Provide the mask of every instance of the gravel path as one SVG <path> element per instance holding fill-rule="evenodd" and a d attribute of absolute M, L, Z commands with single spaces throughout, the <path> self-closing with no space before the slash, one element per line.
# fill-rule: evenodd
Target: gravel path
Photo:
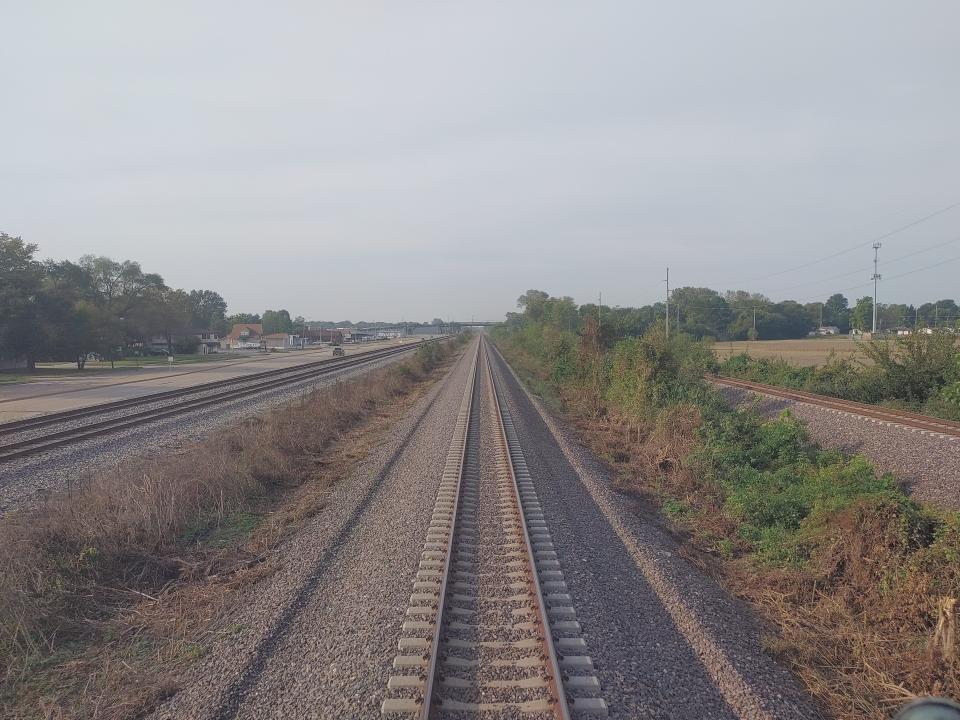
<path fill-rule="evenodd" d="M 242 633 L 217 641 L 186 687 L 154 715 L 159 720 L 187 718 L 376 718 L 383 695 L 422 547 L 470 365 L 469 349 L 450 373 L 424 397 L 353 474 L 331 489 L 329 505 L 277 551 L 278 573 L 250 588 L 222 624 L 247 628 Z"/>
<path fill-rule="evenodd" d="M 906 491 L 917 499 L 960 511 L 960 438 L 941 435 L 794 400 L 765 395 L 737 388 L 718 386 L 719 391 L 734 405 L 756 404 L 758 410 L 764 417 L 775 417 L 786 409 L 805 422 L 811 438 L 824 447 L 838 449 L 853 454 L 862 454 L 872 461 L 880 472 L 891 473 L 897 477 Z"/>
<path fill-rule="evenodd" d="M 501 362 L 509 405 L 574 602 L 612 718 L 763 718 L 815 718 L 823 716 L 800 690 L 792 675 L 761 649 L 762 627 L 745 604 L 731 597 L 710 578 L 678 555 L 678 543 L 637 510 L 629 499 L 610 490 L 612 475 L 531 399 Z"/>
<path fill-rule="evenodd" d="M 293 383 L 281 388 L 251 393 L 246 397 L 224 402 L 216 406 L 150 423 L 146 425 L 55 449 L 42 454 L 27 457 L 0 465 L 0 515 L 31 503 L 53 491 L 67 488 L 88 473 L 113 470 L 131 456 L 168 454 L 216 429 L 223 428 L 301 398 L 309 392 L 404 359 L 403 355 L 374 360 L 329 375 Z"/>

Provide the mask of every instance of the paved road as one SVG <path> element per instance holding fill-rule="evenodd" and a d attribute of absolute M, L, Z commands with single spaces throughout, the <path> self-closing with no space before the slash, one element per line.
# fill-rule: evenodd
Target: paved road
<path fill-rule="evenodd" d="M 333 489 L 327 509 L 307 523 L 278 553 L 280 571 L 251 589 L 222 623 L 245 631 L 220 637 L 177 695 L 155 714 L 157 719 L 188 718 L 223 720 L 238 718 L 377 718 L 419 558 L 469 366 L 463 358 L 452 372 L 415 406 L 360 468 Z M 502 364 L 510 407 L 537 490 L 613 718 L 803 719 L 820 717 L 788 671 L 761 650 L 761 628 L 749 610 L 679 555 L 676 543 L 608 487 L 610 479 L 596 460 L 570 442 L 562 429 L 536 406 Z"/>
<path fill-rule="evenodd" d="M 264 354 L 252 353 L 250 357 L 222 362 L 194 363 L 172 368 L 164 367 L 119 370 L 114 373 L 71 377 L 60 377 L 19 384 L 0 385 L 0 423 L 65 410 L 83 407 L 231 378 L 244 376 L 269 370 L 296 366 L 330 357 L 333 349 L 327 348 Z M 378 342 L 345 347 L 347 356 L 416 341 L 420 337 L 410 337 L 399 340 Z"/>

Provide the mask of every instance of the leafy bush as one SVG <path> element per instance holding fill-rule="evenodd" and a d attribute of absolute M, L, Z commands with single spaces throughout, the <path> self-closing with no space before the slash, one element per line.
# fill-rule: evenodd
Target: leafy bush
<path fill-rule="evenodd" d="M 950 419 L 960 419 L 960 354 L 957 350 L 955 336 L 949 333 L 938 332 L 931 334 L 916 334 L 863 344 L 858 359 L 830 357 L 822 367 L 798 367 L 779 359 L 754 359 L 745 353 L 731 356 L 719 365 L 720 374 L 865 403 L 881 403 L 923 412 Z"/>
<path fill-rule="evenodd" d="M 902 492 L 891 475 L 879 475 L 867 458 L 822 450 L 810 442 L 802 423 L 788 413 L 767 421 L 750 409 L 732 410 L 720 394 L 705 387 L 701 374 L 714 365 L 682 336 L 667 341 L 655 332 L 610 344 L 587 321 L 576 354 L 576 372 L 551 372 L 554 363 L 542 328 L 513 329 L 494 335 L 512 363 L 522 364 L 533 377 L 548 378 L 558 394 L 587 399 L 586 405 L 574 407 L 589 443 L 605 455 L 619 454 L 617 487 L 657 498 L 664 513 L 689 531 L 701 549 L 737 563 L 724 579 L 778 625 L 783 647 L 811 691 L 821 698 L 839 720 L 888 716 L 900 698 L 891 696 L 891 687 L 902 693 L 960 695 L 960 663 L 956 659 L 954 603 L 960 595 L 960 515 L 919 505 Z M 925 403 L 924 407 L 960 413 L 960 359 L 947 363 L 940 345 L 932 351 L 896 353 L 872 365 L 833 357 L 821 368 L 797 368 L 782 362 L 733 355 L 719 367 L 725 374 L 868 402 Z M 906 368 L 918 369 L 923 382 L 911 389 L 895 387 Z M 638 432 L 623 432 L 633 422 Z"/>

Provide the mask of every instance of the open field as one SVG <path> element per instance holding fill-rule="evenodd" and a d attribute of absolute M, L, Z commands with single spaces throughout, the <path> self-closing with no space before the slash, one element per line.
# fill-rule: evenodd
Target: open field
<path fill-rule="evenodd" d="M 713 347 L 721 361 L 734 354 L 746 352 L 752 357 L 776 359 L 781 358 L 786 361 L 801 366 L 812 366 L 824 364 L 831 353 L 841 356 L 851 356 L 856 353 L 859 342 L 846 335 L 842 336 L 793 340 L 749 341 L 717 342 Z"/>

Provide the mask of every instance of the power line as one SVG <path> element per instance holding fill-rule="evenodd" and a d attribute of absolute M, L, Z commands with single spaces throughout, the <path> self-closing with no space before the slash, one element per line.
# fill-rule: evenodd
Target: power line
<path fill-rule="evenodd" d="M 811 267 L 883 240 L 911 228 L 960 206 L 960 200 L 926 215 L 879 236 L 857 244 L 818 259 L 784 270 L 732 283 L 724 283 L 728 287 L 750 283 L 769 278 L 776 277 Z"/>
<path fill-rule="evenodd" d="M 887 282 L 893 280 L 919 272 L 940 267 L 943 265 L 960 260 L 960 256 L 957 256 L 941 261 L 935 264 L 912 270 L 896 275 L 887 278 Z"/>
<path fill-rule="evenodd" d="M 862 273 L 867 274 L 872 268 L 858 268 L 860 269 L 823 278 L 777 289 L 780 293 L 794 289 L 814 285 L 831 280 L 843 278 Z M 953 239 L 933 245 L 888 260 L 883 264 L 888 267 L 891 264 L 932 250 L 957 243 L 960 238 L 953 238 Z"/>
<path fill-rule="evenodd" d="M 886 265 L 927 252 L 934 249 L 957 243 L 960 238 L 953 238 L 953 239 L 911 252 L 897 257 L 887 261 Z"/>

